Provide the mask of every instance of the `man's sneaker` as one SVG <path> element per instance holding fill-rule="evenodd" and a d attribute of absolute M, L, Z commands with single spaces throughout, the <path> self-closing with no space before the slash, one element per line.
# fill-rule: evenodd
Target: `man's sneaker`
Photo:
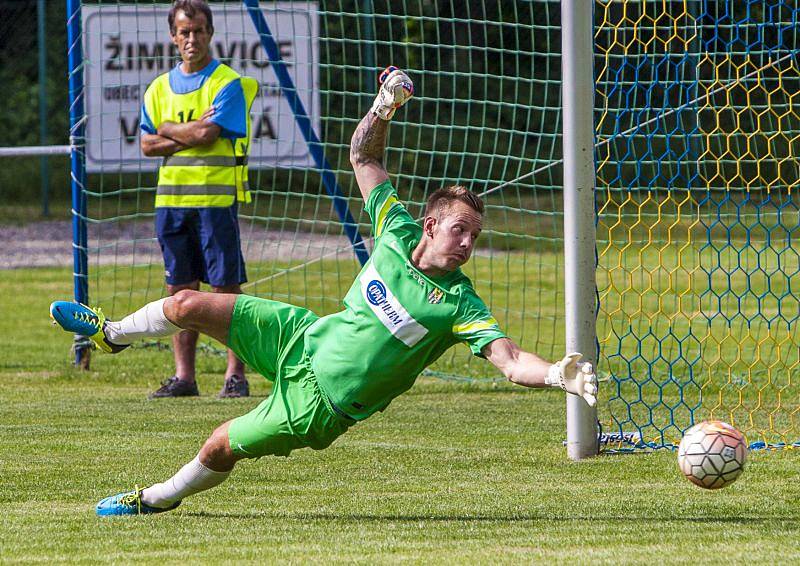
<path fill-rule="evenodd" d="M 106 318 L 100 308 L 91 308 L 76 302 L 62 301 L 54 301 L 50 307 L 50 315 L 54 322 L 61 326 L 64 330 L 90 338 L 96 347 L 108 353 L 118 353 L 129 346 L 110 343 L 105 334 Z"/>
<path fill-rule="evenodd" d="M 149 395 L 148 399 L 191 396 L 199 396 L 199 391 L 196 382 L 189 382 L 185 380 L 181 380 L 176 375 L 163 381 L 161 387 Z"/>
<path fill-rule="evenodd" d="M 172 510 L 179 506 L 182 501 L 179 501 L 167 508 L 158 508 L 149 506 L 142 502 L 141 497 L 142 491 L 137 487 L 134 491 L 122 493 L 102 499 L 96 506 L 96 515 L 101 516 L 129 515 L 154 514 Z"/>
<path fill-rule="evenodd" d="M 224 383 L 223 387 L 218 396 L 220 398 L 232 398 L 249 397 L 249 384 L 246 378 L 234 374 L 227 378 Z"/>

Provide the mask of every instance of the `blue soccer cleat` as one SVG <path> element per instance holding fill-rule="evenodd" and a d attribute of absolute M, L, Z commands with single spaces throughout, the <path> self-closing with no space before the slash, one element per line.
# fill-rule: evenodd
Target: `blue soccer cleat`
<path fill-rule="evenodd" d="M 132 515 L 153 514 L 160 513 L 172 510 L 179 506 L 182 501 L 179 501 L 167 508 L 159 508 L 148 506 L 141 501 L 141 495 L 142 491 L 137 487 L 134 491 L 122 493 L 102 499 L 96 506 L 96 514 L 99 516 L 109 516 Z"/>
<path fill-rule="evenodd" d="M 100 308 L 91 308 L 79 303 L 66 301 L 54 301 L 50 307 L 50 317 L 66 331 L 90 338 L 96 347 L 108 353 L 117 353 L 125 349 L 129 345 L 119 345 L 111 343 L 107 338 L 104 331 L 106 319 Z"/>

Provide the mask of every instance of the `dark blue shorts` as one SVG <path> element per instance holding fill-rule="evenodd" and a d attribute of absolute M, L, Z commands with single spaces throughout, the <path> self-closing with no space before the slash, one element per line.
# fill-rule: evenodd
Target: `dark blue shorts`
<path fill-rule="evenodd" d="M 230 207 L 185 208 L 169 207 L 156 207 L 156 233 L 161 247 L 165 265 L 165 277 L 168 285 L 182 285 L 199 281 L 218 287 L 244 283 L 246 279 L 245 264 L 242 254 L 236 204 Z"/>

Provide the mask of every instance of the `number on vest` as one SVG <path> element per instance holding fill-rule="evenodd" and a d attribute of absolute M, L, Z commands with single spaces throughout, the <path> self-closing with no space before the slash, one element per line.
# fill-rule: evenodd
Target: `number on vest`
<path fill-rule="evenodd" d="M 188 117 L 185 117 L 184 112 L 183 110 L 179 111 L 178 112 L 179 121 L 180 123 L 184 123 L 190 121 L 192 121 L 193 117 L 194 109 L 189 109 L 188 113 Z"/>

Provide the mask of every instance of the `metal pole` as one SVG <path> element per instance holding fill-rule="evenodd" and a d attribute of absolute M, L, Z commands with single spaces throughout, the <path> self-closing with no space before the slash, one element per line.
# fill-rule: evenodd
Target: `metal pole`
<path fill-rule="evenodd" d="M 7 157 L 36 156 L 63 155 L 71 155 L 72 147 L 68 145 L 60 145 L 58 146 L 28 146 L 6 147 L 0 147 L 0 158 Z"/>
<path fill-rule="evenodd" d="M 39 98 L 40 145 L 46 145 L 48 132 L 47 125 L 47 84 L 46 61 L 46 39 L 45 0 L 37 0 L 37 7 L 38 64 Z M 49 158 L 43 155 L 40 160 L 41 195 L 42 201 L 42 213 L 44 217 L 49 216 Z"/>
<path fill-rule="evenodd" d="M 73 280 L 75 301 L 88 304 L 88 271 L 87 250 L 86 197 L 84 190 L 86 181 L 85 156 L 85 125 L 81 14 L 81 0 L 67 0 L 69 118 L 70 122 L 72 215 L 73 239 Z M 76 335 L 74 344 L 75 364 L 88 370 L 91 348 L 91 343 L 84 337 Z"/>
<path fill-rule="evenodd" d="M 593 49 L 593 3 L 586 0 L 561 0 L 562 36 L 562 56 L 564 187 L 565 311 L 567 352 L 582 352 L 585 360 L 597 363 L 596 330 L 596 291 L 595 274 L 596 266 L 594 190 L 595 183 L 593 114 L 594 104 Z M 567 395 L 567 452 L 570 459 L 578 460 L 598 454 L 597 411 L 576 395 Z"/>

